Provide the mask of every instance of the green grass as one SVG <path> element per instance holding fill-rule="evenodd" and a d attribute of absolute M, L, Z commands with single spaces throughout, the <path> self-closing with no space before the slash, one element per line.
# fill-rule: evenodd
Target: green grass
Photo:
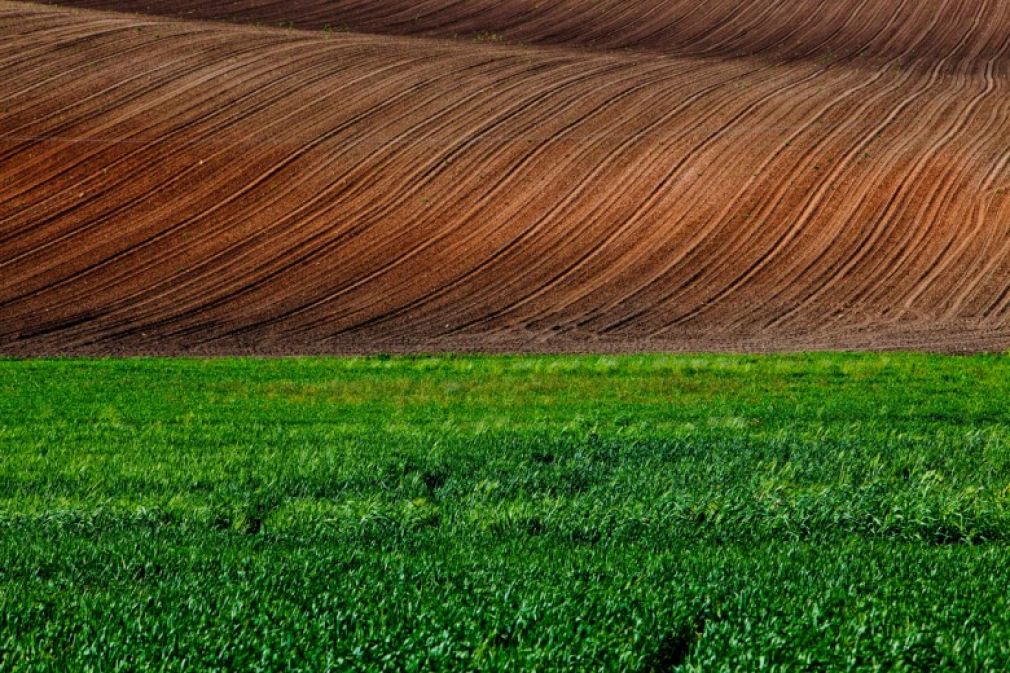
<path fill-rule="evenodd" d="M 521 671 L 1004 670 L 1010 653 L 1010 358 L 895 355 L 385 358 L 258 360 L 0 360 L 0 671 L 379 671 L 500 670 Z"/>

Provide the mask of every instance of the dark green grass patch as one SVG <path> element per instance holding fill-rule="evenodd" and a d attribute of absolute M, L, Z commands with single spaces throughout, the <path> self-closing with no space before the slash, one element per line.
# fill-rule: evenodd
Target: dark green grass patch
<path fill-rule="evenodd" d="M 369 671 L 510 670 L 516 671 L 1005 670 L 1010 660 L 1010 360 L 998 356 L 818 355 L 802 356 L 480 357 L 293 359 L 0 361 L 0 671 Z"/>

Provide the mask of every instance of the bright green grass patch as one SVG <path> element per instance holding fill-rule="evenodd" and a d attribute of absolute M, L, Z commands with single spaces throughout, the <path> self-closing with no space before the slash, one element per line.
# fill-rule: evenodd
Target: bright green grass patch
<path fill-rule="evenodd" d="M 1003 670 L 1010 657 L 1010 359 L 996 356 L 819 355 L 801 356 L 468 357 L 169 360 L 0 360 L 0 671 L 684 670 Z"/>

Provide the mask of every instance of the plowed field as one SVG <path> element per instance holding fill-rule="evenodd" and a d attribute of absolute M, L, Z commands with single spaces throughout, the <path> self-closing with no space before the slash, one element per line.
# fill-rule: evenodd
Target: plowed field
<path fill-rule="evenodd" d="M 0 1 L 0 353 L 289 353 L 442 350 L 781 350 L 819 348 L 916 348 L 959 351 L 1010 347 L 1010 4 L 999 0 L 674 1 L 358 0 L 318 1 L 98 0 L 49 5 Z"/>

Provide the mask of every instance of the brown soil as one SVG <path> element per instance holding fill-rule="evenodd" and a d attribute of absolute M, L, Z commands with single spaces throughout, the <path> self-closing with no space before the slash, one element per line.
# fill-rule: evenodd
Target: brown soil
<path fill-rule="evenodd" d="M 457 351 L 547 351 L 893 349 L 974 351 L 1010 348 L 1010 4 L 991 0 L 767 0 L 699 2 L 695 0 L 474 0 L 294 0 L 76 0 L 73 8 L 0 1 L 0 353 L 8 355 Z M 255 22 L 359 30 L 292 30 L 248 25 Z"/>

